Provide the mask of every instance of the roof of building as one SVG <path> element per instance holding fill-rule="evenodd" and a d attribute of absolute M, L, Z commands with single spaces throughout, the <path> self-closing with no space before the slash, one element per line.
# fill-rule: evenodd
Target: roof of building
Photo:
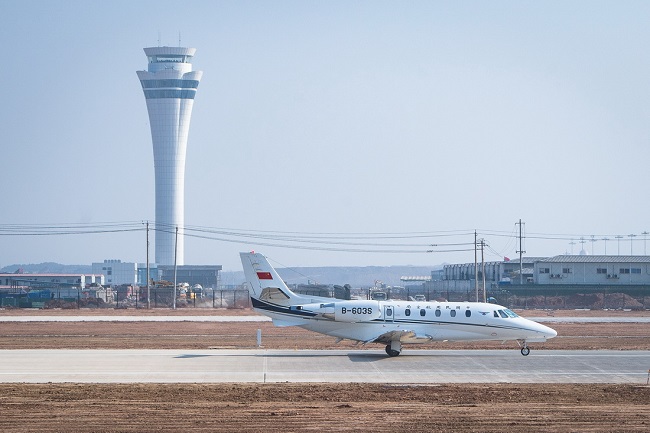
<path fill-rule="evenodd" d="M 547 259 L 547 257 L 523 257 L 521 261 L 525 264 L 528 263 L 533 263 Z M 512 259 L 502 261 L 505 263 L 516 264 L 520 263 L 519 262 L 519 258 L 514 258 Z"/>
<path fill-rule="evenodd" d="M 0 277 L 6 278 L 11 277 L 16 279 L 20 279 L 38 277 L 42 278 L 53 277 L 63 278 L 65 277 L 100 276 L 104 274 L 97 274 L 79 273 L 75 274 L 53 273 L 0 273 Z"/>
<path fill-rule="evenodd" d="M 401 275 L 400 280 L 404 282 L 424 282 L 431 281 L 431 276 L 402 276 Z"/>
<path fill-rule="evenodd" d="M 650 263 L 650 256 L 632 255 L 561 255 L 547 258 L 543 258 L 538 261 L 548 263 L 628 263 Z"/>

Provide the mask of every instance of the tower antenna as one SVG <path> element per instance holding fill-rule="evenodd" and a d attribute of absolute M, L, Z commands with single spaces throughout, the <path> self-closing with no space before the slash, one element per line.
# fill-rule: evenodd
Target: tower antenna
<path fill-rule="evenodd" d="M 158 31 L 158 47 L 162 46 L 161 45 L 161 33 L 162 32 Z"/>
<path fill-rule="evenodd" d="M 181 32 L 179 31 L 178 46 L 181 47 Z"/>

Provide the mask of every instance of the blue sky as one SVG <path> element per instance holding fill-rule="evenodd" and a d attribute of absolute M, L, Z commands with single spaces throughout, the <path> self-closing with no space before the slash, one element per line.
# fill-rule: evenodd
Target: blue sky
<path fill-rule="evenodd" d="M 0 37 L 4 41 L 3 94 L 0 116 L 2 175 L 0 224 L 92 224 L 153 220 L 154 210 L 153 158 L 146 105 L 135 71 L 147 69 L 142 47 L 179 44 L 198 48 L 193 66 L 204 73 L 195 102 L 187 154 L 185 220 L 189 226 L 303 234 L 317 233 L 333 242 L 351 242 L 362 233 L 368 242 L 386 243 L 373 233 L 392 233 L 402 243 L 416 242 L 405 234 L 429 233 L 414 249 L 424 251 L 421 242 L 468 243 L 475 228 L 489 242 L 487 260 L 516 255 L 515 222 L 525 221 L 527 255 L 542 256 L 580 250 L 579 237 L 598 239 L 584 245 L 587 251 L 615 253 L 643 253 L 650 205 L 646 182 L 650 152 L 650 57 L 648 53 L 650 3 L 643 1 L 456 2 L 422 1 L 14 1 L 0 0 Z M 238 251 L 259 250 L 288 266 L 422 264 L 473 261 L 473 251 L 423 253 L 352 252 L 275 247 L 192 237 L 186 240 L 186 263 L 217 263 L 229 270 L 239 270 Z M 108 234 L 52 236 L 0 236 L 0 265 L 49 261 L 81 265 L 110 258 L 145 261 L 145 234 L 140 231 Z M 279 239 L 260 243 L 293 244 Z M 638 234 L 631 246 L 629 234 Z"/>

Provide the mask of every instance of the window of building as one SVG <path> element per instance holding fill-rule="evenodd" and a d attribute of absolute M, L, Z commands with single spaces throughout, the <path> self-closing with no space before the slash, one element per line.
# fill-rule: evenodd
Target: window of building
<path fill-rule="evenodd" d="M 619 273 L 622 274 L 628 274 L 630 273 L 630 269 L 628 268 L 620 268 Z"/>
<path fill-rule="evenodd" d="M 550 273 L 550 268 L 540 268 L 539 271 L 540 274 L 546 274 Z"/>
<path fill-rule="evenodd" d="M 641 268 L 631 268 L 631 273 L 634 274 L 641 274 Z"/>
<path fill-rule="evenodd" d="M 568 274 L 572 273 L 572 269 L 570 268 L 563 268 L 562 273 L 567 274 Z"/>
<path fill-rule="evenodd" d="M 597 274 L 607 274 L 607 269 L 605 268 L 597 268 Z"/>

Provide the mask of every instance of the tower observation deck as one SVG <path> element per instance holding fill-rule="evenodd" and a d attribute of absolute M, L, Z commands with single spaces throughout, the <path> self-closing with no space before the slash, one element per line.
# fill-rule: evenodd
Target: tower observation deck
<path fill-rule="evenodd" d="M 182 232 L 184 225 L 184 188 L 186 151 L 190 122 L 194 99 L 203 71 L 193 71 L 191 62 L 196 49 L 180 47 L 152 47 L 143 49 L 148 58 L 148 71 L 136 71 L 146 99 L 152 137 L 155 174 L 155 259 L 159 265 L 174 265 L 176 241 L 176 226 L 179 230 L 176 260 L 177 265 L 184 265 L 184 239 Z"/>

